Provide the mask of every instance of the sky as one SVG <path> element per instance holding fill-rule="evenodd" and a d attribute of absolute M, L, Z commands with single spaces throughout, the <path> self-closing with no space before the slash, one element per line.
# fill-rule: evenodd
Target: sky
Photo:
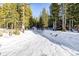
<path fill-rule="evenodd" d="M 46 3 L 33 3 L 31 4 L 30 5 L 32 9 L 32 15 L 35 17 L 39 17 L 40 15 L 40 13 L 44 7 L 48 12 L 49 14 L 49 8 L 50 4 Z"/>

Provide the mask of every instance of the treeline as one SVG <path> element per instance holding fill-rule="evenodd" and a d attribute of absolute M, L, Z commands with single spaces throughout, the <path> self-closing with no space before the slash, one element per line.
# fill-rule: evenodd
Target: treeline
<path fill-rule="evenodd" d="M 29 28 L 29 21 L 32 17 L 32 11 L 29 4 L 21 3 L 22 4 L 18 3 L 5 3 L 7 4 L 2 4 L 2 6 L 0 6 L 0 27 L 9 29 L 13 29 L 17 28 L 21 29 L 22 28 L 22 24 L 25 28 L 25 29 Z"/>
<path fill-rule="evenodd" d="M 63 3 L 65 4 L 61 3 L 61 4 L 56 3 L 52 3 L 52 5 L 51 3 L 49 8 L 50 12 L 50 15 L 48 15 L 48 13 L 44 8 L 39 19 L 39 26 L 43 28 L 52 28 L 54 30 L 61 30 L 65 31 L 68 30 L 72 31 L 75 30 L 79 31 L 79 4 L 77 3 Z"/>
<path fill-rule="evenodd" d="M 79 4 L 77 3 L 63 3 L 65 4 L 61 3 L 60 4 L 56 3 L 51 3 L 49 8 L 50 12 L 50 15 L 48 12 L 45 8 L 41 11 L 43 12 L 40 12 L 40 16 L 38 18 L 34 18 L 32 15 L 32 11 L 30 5 L 31 4 L 19 3 L 13 3 L 9 4 L 11 3 L 5 3 L 7 4 L 2 4 L 2 6 L 0 6 L 0 26 L 1 28 L 14 29 L 18 28 L 19 29 L 23 28 L 25 29 L 29 29 L 33 27 L 37 27 L 39 29 L 50 29 L 50 28 L 54 30 L 61 30 L 65 31 L 67 30 L 71 30 L 76 29 L 74 30 L 79 30 Z"/>

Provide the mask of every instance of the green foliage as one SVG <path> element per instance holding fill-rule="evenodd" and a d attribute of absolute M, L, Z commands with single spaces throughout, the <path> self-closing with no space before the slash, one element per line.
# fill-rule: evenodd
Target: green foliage
<path fill-rule="evenodd" d="M 57 22 L 59 18 L 59 14 L 60 6 L 59 7 L 58 3 L 52 3 L 49 8 L 50 10 L 49 23 L 50 28 L 52 26 L 54 26 L 55 25 L 56 28 L 56 21 Z M 54 24 L 54 25 L 53 25 L 53 24 Z"/>
<path fill-rule="evenodd" d="M 74 25 L 78 26 L 79 24 L 79 4 L 77 3 L 71 3 L 67 4 L 67 21 L 69 22 L 70 19 L 72 21 L 73 19 L 73 25 L 76 26 Z"/>
<path fill-rule="evenodd" d="M 4 14 L 3 9 L 4 8 L 0 7 L 0 27 L 3 27 L 4 21 Z"/>
<path fill-rule="evenodd" d="M 45 8 L 42 10 L 42 13 L 40 17 L 40 26 L 42 26 L 44 28 L 48 28 L 48 13 Z"/>
<path fill-rule="evenodd" d="M 52 19 L 57 20 L 59 18 L 59 14 L 60 6 L 59 7 L 58 3 L 52 3 L 50 6 L 50 15 Z"/>
<path fill-rule="evenodd" d="M 22 27 L 22 23 L 25 26 L 25 28 L 28 28 L 30 25 L 29 25 L 29 19 L 30 19 L 30 17 L 32 17 L 32 12 L 30 7 L 29 4 L 25 4 L 25 3 L 5 3 L 5 4 L 3 4 L 2 6 L 0 6 L 0 27 L 4 27 L 5 24 L 7 29 L 10 26 L 10 27 L 13 27 L 11 29 L 14 29 L 17 28 L 17 26 L 18 26 L 18 28 L 21 28 Z M 13 24 L 12 26 L 11 24 Z M 12 23 L 10 24 L 10 23 Z M 10 25 L 9 24 L 10 24 Z M 19 25 L 19 26 L 18 26 Z"/>
<path fill-rule="evenodd" d="M 29 21 L 30 28 L 34 26 L 37 26 L 37 21 L 39 21 L 35 18 L 31 17 Z"/>
<path fill-rule="evenodd" d="M 43 28 L 43 25 L 42 16 L 40 16 L 39 23 L 38 23 L 40 28 Z"/>
<path fill-rule="evenodd" d="M 30 17 L 32 17 L 32 13 L 31 9 L 29 5 L 24 3 L 23 4 L 21 3 L 22 4 L 17 4 L 18 13 L 20 14 L 19 20 L 20 20 L 25 27 L 25 28 L 29 28 L 30 27 L 29 22 Z M 21 26 L 22 26 L 22 25 L 21 24 Z"/>

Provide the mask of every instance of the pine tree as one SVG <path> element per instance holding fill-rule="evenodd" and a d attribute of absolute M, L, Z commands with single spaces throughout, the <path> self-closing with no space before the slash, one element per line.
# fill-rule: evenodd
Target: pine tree
<path fill-rule="evenodd" d="M 32 12 L 29 4 L 21 3 L 22 4 L 17 4 L 18 13 L 20 14 L 19 20 L 20 22 L 20 27 L 21 29 L 22 25 L 26 28 L 25 29 L 30 27 L 29 24 L 29 20 L 32 16 Z"/>
<path fill-rule="evenodd" d="M 45 8 L 42 10 L 42 12 L 41 17 L 39 18 L 41 18 L 40 21 L 43 28 L 48 28 L 48 13 Z"/>
<path fill-rule="evenodd" d="M 0 27 L 3 27 L 4 21 L 4 14 L 2 6 L 0 6 Z"/>
<path fill-rule="evenodd" d="M 79 4 L 77 3 L 70 3 L 68 4 L 67 5 L 67 20 L 69 23 L 68 22 L 69 26 L 69 30 L 70 30 L 74 27 L 77 26 L 78 29 L 79 21 Z"/>
<path fill-rule="evenodd" d="M 58 3 L 53 3 L 50 5 L 50 19 L 49 22 L 51 22 L 53 26 L 53 29 L 56 30 L 56 28 L 57 26 L 56 25 L 57 25 L 57 20 L 59 19 L 59 9 L 60 9 Z M 51 21 L 52 21 L 52 22 Z M 50 26 L 50 25 L 49 26 Z"/>
<path fill-rule="evenodd" d="M 4 18 L 6 23 L 5 26 L 6 24 L 8 29 L 8 27 L 13 28 L 13 25 L 15 29 L 16 28 L 18 20 L 19 20 L 19 15 L 17 11 L 16 4 L 9 4 L 5 3 L 7 4 L 3 4 L 3 9 L 5 17 Z"/>
<path fill-rule="evenodd" d="M 62 25 L 62 30 L 65 31 L 66 31 L 66 13 L 67 9 L 66 11 L 67 7 L 66 9 L 66 3 L 61 3 L 60 5 L 60 9 L 61 13 L 60 11 L 61 15 Z"/>
<path fill-rule="evenodd" d="M 10 28 L 11 29 L 17 29 L 17 28 L 21 29 L 23 24 L 24 28 L 25 29 L 30 27 L 30 25 L 29 21 L 32 16 L 32 12 L 29 4 L 21 3 L 4 3 L 4 5 L 3 3 L 1 7 L 0 5 L 0 27 L 4 27 L 8 29 Z"/>

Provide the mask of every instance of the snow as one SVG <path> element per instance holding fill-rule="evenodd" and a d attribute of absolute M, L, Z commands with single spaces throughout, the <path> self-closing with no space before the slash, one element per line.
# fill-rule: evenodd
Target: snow
<path fill-rule="evenodd" d="M 6 33 L 5 32 L 1 38 L 0 36 L 0 55 L 5 56 L 68 56 L 73 55 L 71 53 L 63 48 L 61 48 L 63 47 L 50 41 L 46 38 L 37 33 L 34 32 L 30 30 L 26 30 L 28 31 L 25 31 L 25 33 L 21 33 L 20 35 L 14 35 L 10 36 Z M 49 32 L 47 31 L 45 32 L 43 33 L 45 33 Z M 69 50 L 71 51 L 70 48 Z M 59 33 L 58 31 L 57 33 Z"/>
<path fill-rule="evenodd" d="M 39 33 L 45 37 L 47 37 L 50 41 L 55 43 L 56 44 L 60 46 L 64 49 L 66 50 L 73 55 L 79 55 L 79 33 L 67 32 L 69 31 L 65 32 L 57 31 L 47 30 L 43 30 L 45 31 L 39 31 L 37 32 L 41 32 Z"/>

